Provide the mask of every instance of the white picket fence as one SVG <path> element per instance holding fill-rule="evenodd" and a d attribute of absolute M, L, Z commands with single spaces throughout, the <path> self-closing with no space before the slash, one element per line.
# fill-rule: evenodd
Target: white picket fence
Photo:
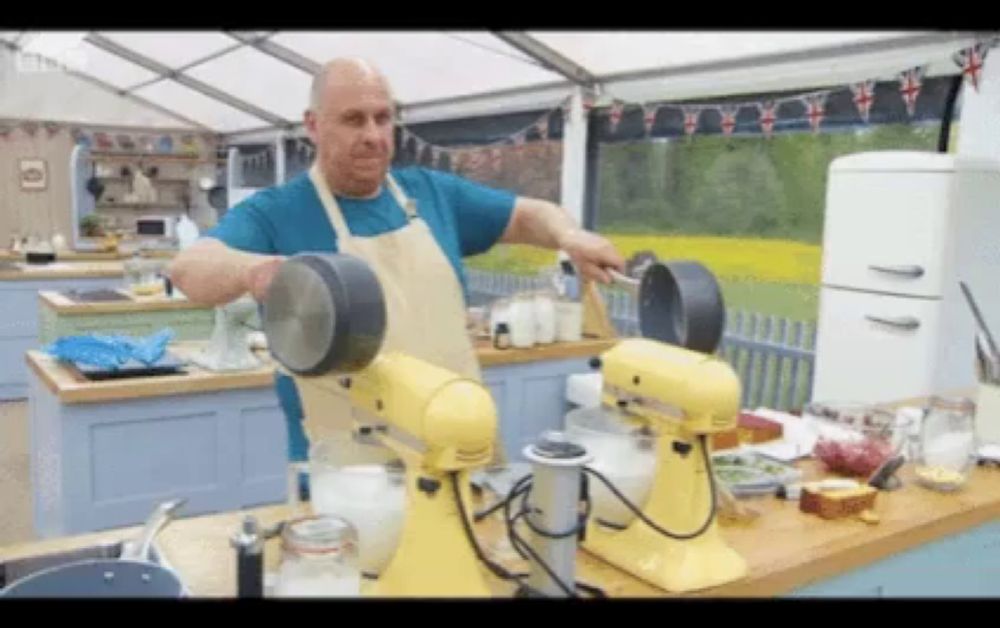
<path fill-rule="evenodd" d="M 742 311 L 729 311 L 718 355 L 728 361 L 738 374 L 742 384 L 742 408 L 752 408 L 763 406 L 781 410 L 800 410 L 810 399 L 813 378 L 816 328 L 813 322 L 799 321 Z M 483 306 L 498 298 L 534 288 L 534 277 L 469 269 L 467 273 L 470 304 Z M 626 336 L 639 334 L 637 303 L 631 294 L 622 290 L 600 286 L 611 318 L 619 333 Z"/>

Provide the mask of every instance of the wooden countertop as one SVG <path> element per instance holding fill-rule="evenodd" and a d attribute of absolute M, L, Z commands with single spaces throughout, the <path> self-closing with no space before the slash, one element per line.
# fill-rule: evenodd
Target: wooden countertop
<path fill-rule="evenodd" d="M 265 387 L 273 385 L 274 364 L 268 353 L 259 351 L 256 355 L 263 360 L 263 366 L 257 369 L 234 372 L 209 371 L 192 364 L 186 366 L 186 374 L 98 381 L 88 381 L 74 369 L 39 351 L 33 350 L 26 353 L 27 363 L 51 391 L 58 396 L 63 404 L 91 403 L 204 392 Z M 170 344 L 169 350 L 181 359 L 187 359 L 205 347 L 205 341 L 189 341 Z"/>
<path fill-rule="evenodd" d="M 585 338 L 578 342 L 569 342 L 540 345 L 527 349 L 518 349 L 512 348 L 503 350 L 495 349 L 488 340 L 480 340 L 475 343 L 476 352 L 481 366 L 485 367 L 498 365 L 573 358 L 586 358 L 596 356 L 609 349 L 617 343 L 619 339 L 605 339 Z"/>
<path fill-rule="evenodd" d="M 88 381 L 74 369 L 37 350 L 27 351 L 25 358 L 29 366 L 64 404 L 90 403 L 223 390 L 253 388 L 272 385 L 275 364 L 266 351 L 258 351 L 257 355 L 266 362 L 260 369 L 225 373 L 205 370 L 193 365 L 187 366 L 187 374 L 100 381 Z M 491 366 L 577 357 L 583 358 L 597 355 L 614 344 L 614 340 L 586 340 L 579 343 L 562 343 L 522 350 L 510 350 L 498 351 L 487 346 L 477 346 L 476 350 L 483 366 Z M 188 341 L 172 344 L 170 350 L 183 360 L 205 346 L 206 341 Z M 113 305 L 109 304 L 84 304 L 89 305 Z"/>
<path fill-rule="evenodd" d="M 41 306 L 49 308 L 59 314 L 70 315 L 110 314 L 115 313 L 202 309 L 209 310 L 214 308 L 210 306 L 195 304 L 184 298 L 170 298 L 163 295 L 149 296 L 136 296 L 123 289 L 118 289 L 117 292 L 128 298 L 128 301 L 86 302 L 77 302 L 64 294 L 56 291 L 39 291 L 39 301 Z"/>
<path fill-rule="evenodd" d="M 8 269 L 0 267 L 0 281 L 25 281 L 76 278 L 119 278 L 124 276 L 124 267 L 122 261 L 62 262 L 58 261 L 50 264 L 38 265 L 18 264 L 18 270 Z"/>
<path fill-rule="evenodd" d="M 106 251 L 94 250 L 92 251 L 63 251 L 57 253 L 57 261 L 64 262 L 95 261 L 119 261 L 131 258 L 134 252 L 125 250 L 113 251 Z M 177 254 L 177 250 L 165 249 L 146 249 L 141 252 L 141 256 L 145 258 L 166 259 L 171 259 Z M 2 250 L 0 254 L 0 261 L 24 261 L 26 257 L 25 253 Z"/>
<path fill-rule="evenodd" d="M 969 483 L 960 493 L 941 494 L 916 486 L 909 464 L 900 471 L 905 486 L 897 491 L 879 494 L 875 508 L 882 520 L 877 526 L 854 520 L 828 521 L 799 512 L 797 503 L 764 497 L 742 500 L 762 513 L 752 524 L 721 524 L 722 533 L 749 564 L 749 575 L 741 581 L 684 596 L 749 596 L 772 597 L 883 559 L 897 553 L 989 522 L 1000 516 L 1000 469 L 974 468 Z M 282 505 L 177 520 L 162 532 L 157 544 L 196 597 L 235 597 L 235 555 L 228 542 L 246 514 L 256 515 L 263 525 L 270 526 L 308 508 Z M 676 596 L 650 586 L 582 551 L 578 555 L 578 579 L 602 587 L 610 597 L 671 597 Z M 140 527 L 136 527 L 81 536 L 21 544 L 0 549 L 0 561 L 41 553 L 130 538 Z M 485 551 L 508 568 L 523 568 L 523 564 L 510 559 L 511 552 L 502 533 L 502 524 L 496 515 L 476 525 L 476 534 Z M 266 559 L 269 572 L 275 568 L 280 552 L 277 540 L 268 541 Z M 496 579 L 492 583 L 497 596 L 511 595 L 511 586 Z M 813 462 L 802 464 L 808 478 L 817 476 L 817 468 Z"/>

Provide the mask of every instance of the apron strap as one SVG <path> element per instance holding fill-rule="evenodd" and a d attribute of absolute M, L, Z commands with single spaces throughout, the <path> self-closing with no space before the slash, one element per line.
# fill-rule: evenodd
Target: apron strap
<path fill-rule="evenodd" d="M 351 239 L 352 235 L 346 223 L 339 205 L 329 188 L 316 163 L 309 169 L 309 175 L 318 193 L 336 235 L 343 243 Z M 388 186 L 397 203 L 405 213 L 408 221 L 418 218 L 415 202 L 407 197 L 392 175 L 387 173 L 387 180 Z"/>
<path fill-rule="evenodd" d="M 398 204 L 403 209 L 407 216 L 408 220 L 412 220 L 418 217 L 416 209 L 416 205 L 414 201 L 406 196 L 402 189 L 397 183 L 392 175 L 387 173 L 387 180 L 390 190 Z"/>

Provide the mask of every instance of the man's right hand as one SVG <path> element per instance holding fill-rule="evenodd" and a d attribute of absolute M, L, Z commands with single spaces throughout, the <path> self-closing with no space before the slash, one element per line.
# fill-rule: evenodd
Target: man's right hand
<path fill-rule="evenodd" d="M 281 265 L 285 261 L 286 257 L 276 256 L 268 256 L 254 263 L 247 268 L 246 277 L 246 284 L 248 292 L 259 302 L 264 302 L 271 284 Z"/>

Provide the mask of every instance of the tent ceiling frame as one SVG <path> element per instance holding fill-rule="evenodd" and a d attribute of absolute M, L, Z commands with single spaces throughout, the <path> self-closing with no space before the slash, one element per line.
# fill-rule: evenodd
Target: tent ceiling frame
<path fill-rule="evenodd" d="M 284 63 L 302 71 L 312 76 L 322 68 L 321 64 L 290 49 L 269 39 L 277 31 L 260 35 L 254 35 L 241 31 L 226 31 L 226 34 L 238 40 L 243 44 L 254 48 Z"/>
<path fill-rule="evenodd" d="M 202 131 L 217 133 L 217 131 L 202 123 L 192 120 L 177 112 L 139 96 L 128 92 L 106 82 L 93 75 L 64 67 L 63 71 L 70 75 L 92 84 L 103 90 L 131 100 L 144 107 L 154 110 L 178 121 Z M 0 42 L 1 45 L 15 52 L 20 52 L 24 49 L 17 44 L 8 42 Z M 56 65 L 60 65 L 56 61 L 35 53 L 29 53 Z"/>
<path fill-rule="evenodd" d="M 545 68 L 559 74 L 579 86 L 595 88 L 600 83 L 598 77 L 577 63 L 524 32 L 502 31 L 497 31 L 492 33 L 497 38 L 533 59 L 537 60 Z"/>
<path fill-rule="evenodd" d="M 276 127 L 286 127 L 292 124 L 290 121 L 182 73 L 180 70 L 175 70 L 96 33 L 91 32 L 85 37 L 85 41 L 105 51 L 125 59 L 159 75 L 163 78 L 168 78 L 204 95 L 250 115 L 266 121 Z"/>
<path fill-rule="evenodd" d="M 187 64 L 170 71 L 176 73 L 180 73 L 197 66 L 225 55 L 242 47 L 242 44 L 234 44 L 209 55 L 195 60 Z M 167 79 L 173 77 L 164 75 L 160 75 L 147 81 L 129 87 L 127 90 L 131 92 Z"/>

